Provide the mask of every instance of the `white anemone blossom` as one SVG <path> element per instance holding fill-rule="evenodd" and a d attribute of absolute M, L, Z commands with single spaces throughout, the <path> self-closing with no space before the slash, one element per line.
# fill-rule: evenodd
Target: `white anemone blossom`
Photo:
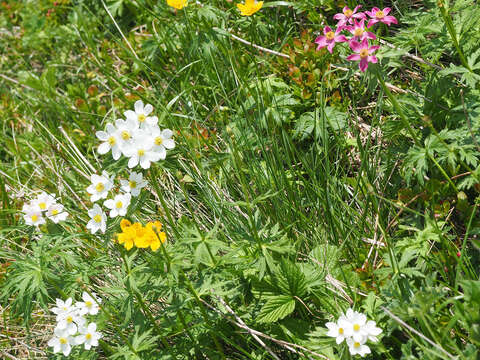
<path fill-rule="evenodd" d="M 120 180 L 121 185 L 121 189 L 126 192 L 128 192 L 133 196 L 135 197 L 139 195 L 142 188 L 143 188 L 147 185 L 147 181 L 143 179 L 143 174 L 141 173 L 137 173 L 132 171 L 129 176 L 128 180 L 123 180 L 125 179 Z"/>
<path fill-rule="evenodd" d="M 143 169 L 147 169 L 151 167 L 151 162 L 155 162 L 160 160 L 160 154 L 153 151 L 154 141 L 150 134 L 146 131 L 142 130 L 138 130 L 134 139 L 133 143 L 125 147 L 124 154 L 129 157 L 128 166 L 129 168 L 133 168 L 139 164 Z"/>
<path fill-rule="evenodd" d="M 99 304 L 101 303 L 101 299 L 97 298 L 95 294 L 89 295 L 85 290 L 82 294 L 82 298 L 83 302 L 78 302 L 76 305 L 80 314 L 83 315 L 89 314 L 90 315 L 95 315 L 98 313 L 99 309 Z"/>
<path fill-rule="evenodd" d="M 133 120 L 137 122 L 140 128 L 144 128 L 148 126 L 152 126 L 158 124 L 158 118 L 155 116 L 149 116 L 153 110 L 153 105 L 149 104 L 144 105 L 142 100 L 135 101 L 134 107 L 135 111 L 127 110 L 124 114 L 127 119 Z"/>
<path fill-rule="evenodd" d="M 77 345 L 84 344 L 84 348 L 89 351 L 92 346 L 98 346 L 98 340 L 102 337 L 101 333 L 97 332 L 96 329 L 96 325 L 95 323 L 91 323 L 86 327 L 79 328 L 79 333 L 81 334 L 75 337 L 75 342 Z"/>
<path fill-rule="evenodd" d="M 112 156 L 114 160 L 118 160 L 120 157 L 122 152 L 121 151 L 119 136 L 117 129 L 114 125 L 110 123 L 106 125 L 106 131 L 97 131 L 96 135 L 99 140 L 103 141 L 98 148 L 98 153 L 102 155 L 107 153 L 110 151 L 112 152 Z"/>
<path fill-rule="evenodd" d="M 70 353 L 73 345 L 75 345 L 75 339 L 70 335 L 68 331 L 64 329 L 60 329 L 57 327 L 54 331 L 54 337 L 48 341 L 48 346 L 53 347 L 53 352 L 55 353 L 62 352 L 64 356 L 68 356 Z"/>
<path fill-rule="evenodd" d="M 67 218 L 68 214 L 68 213 L 64 211 L 63 212 L 64 208 L 62 204 L 53 204 L 48 207 L 47 213 L 46 211 L 46 216 L 55 223 L 58 223 L 59 221 L 63 221 Z"/>
<path fill-rule="evenodd" d="M 56 306 L 51 309 L 52 312 L 57 315 L 57 320 L 65 314 L 69 313 L 75 310 L 75 306 L 71 305 L 73 301 L 71 297 L 64 301 L 60 299 L 56 298 Z"/>
<path fill-rule="evenodd" d="M 111 210 L 109 215 L 112 219 L 113 218 L 117 216 L 125 216 L 127 212 L 127 210 L 131 200 L 131 196 L 130 192 L 125 194 L 119 194 L 114 197 L 114 199 L 109 199 L 104 202 L 104 206 Z"/>
<path fill-rule="evenodd" d="M 93 208 L 89 210 L 88 209 L 88 214 L 91 219 L 88 223 L 86 227 L 90 230 L 92 234 L 96 233 L 99 229 L 103 233 L 105 233 L 106 229 L 106 216 L 98 204 L 94 204 Z"/>
<path fill-rule="evenodd" d="M 91 177 L 91 185 L 87 187 L 87 191 L 90 195 L 90 199 L 93 203 L 100 199 L 106 199 L 110 190 L 113 186 L 113 176 L 110 178 L 107 172 L 103 171 L 102 175 L 92 174 Z"/>
<path fill-rule="evenodd" d="M 154 140 L 154 144 L 153 151 L 159 153 L 161 161 L 165 159 L 167 154 L 166 149 L 170 150 L 175 147 L 175 143 L 173 139 L 172 140 L 173 132 L 169 129 L 165 129 L 161 131 L 158 126 L 156 126 L 151 128 L 151 134 Z"/>
<path fill-rule="evenodd" d="M 366 345 L 365 346 L 366 338 L 364 338 L 359 341 L 356 341 L 352 338 L 350 337 L 346 339 L 349 350 L 351 355 L 361 355 L 359 356 L 363 357 L 366 355 L 371 353 L 371 352 L 370 348 Z"/>
<path fill-rule="evenodd" d="M 36 199 L 32 200 L 31 203 L 33 209 L 38 212 L 46 211 L 50 206 L 56 203 L 55 197 L 51 195 L 46 193 L 47 192 L 42 192 L 42 193 L 38 195 Z"/>

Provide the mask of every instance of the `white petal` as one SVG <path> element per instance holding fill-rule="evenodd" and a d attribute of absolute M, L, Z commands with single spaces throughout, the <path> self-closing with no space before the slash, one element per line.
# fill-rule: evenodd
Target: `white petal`
<path fill-rule="evenodd" d="M 97 138 L 103 141 L 106 141 L 108 139 L 109 135 L 104 131 L 97 131 L 96 134 Z"/>
<path fill-rule="evenodd" d="M 153 106 L 151 104 L 147 104 L 147 106 L 146 104 L 143 110 L 144 115 L 147 116 L 153 111 Z"/>
<path fill-rule="evenodd" d="M 102 155 L 107 153 L 110 149 L 110 144 L 107 142 L 103 142 L 98 148 L 98 153 Z"/>
<path fill-rule="evenodd" d="M 115 126 L 113 124 L 109 123 L 106 126 L 106 130 L 109 135 L 112 135 L 116 130 Z"/>
<path fill-rule="evenodd" d="M 169 149 L 174 149 L 175 147 L 175 143 L 173 139 L 165 139 L 162 144 L 165 148 L 171 150 Z"/>
<path fill-rule="evenodd" d="M 149 159 L 147 158 L 149 157 L 143 157 L 141 161 L 140 162 L 141 167 L 144 169 L 146 169 L 150 168 L 151 163 Z"/>
<path fill-rule="evenodd" d="M 113 148 L 112 149 L 112 156 L 114 160 L 118 160 L 120 157 L 122 153 L 121 149 L 119 147 L 115 147 Z"/>
<path fill-rule="evenodd" d="M 141 100 L 137 100 L 134 105 L 135 111 L 138 114 L 142 113 L 144 109 L 143 101 Z"/>
<path fill-rule="evenodd" d="M 172 130 L 168 129 L 164 129 L 162 132 L 162 137 L 165 139 L 170 138 L 174 135 L 173 134 Z"/>
<path fill-rule="evenodd" d="M 162 160 L 164 160 L 166 157 L 166 151 L 165 147 L 161 146 L 163 147 L 159 147 L 157 151 L 158 155 L 158 158 Z"/>
<path fill-rule="evenodd" d="M 127 118 L 127 121 L 130 121 L 133 122 L 136 126 L 137 122 L 137 116 L 135 112 L 131 110 L 128 110 L 124 112 L 125 117 Z"/>
<path fill-rule="evenodd" d="M 131 168 L 136 167 L 134 166 L 138 165 L 138 161 L 139 161 L 138 155 L 134 155 L 132 156 L 131 156 L 128 162 L 128 167 Z"/>

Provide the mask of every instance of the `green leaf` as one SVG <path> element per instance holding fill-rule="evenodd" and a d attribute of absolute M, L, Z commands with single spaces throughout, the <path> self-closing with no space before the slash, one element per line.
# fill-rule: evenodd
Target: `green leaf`
<path fill-rule="evenodd" d="M 293 312 L 295 308 L 295 300 L 289 295 L 282 295 L 274 297 L 268 300 L 262 308 L 258 317 L 257 321 L 265 323 L 272 323 L 284 318 Z"/>

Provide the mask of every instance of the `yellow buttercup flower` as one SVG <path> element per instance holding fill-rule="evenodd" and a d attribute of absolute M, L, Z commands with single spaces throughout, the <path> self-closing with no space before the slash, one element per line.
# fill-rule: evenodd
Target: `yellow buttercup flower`
<path fill-rule="evenodd" d="M 263 1 L 256 2 L 256 0 L 245 0 L 245 4 L 237 4 L 237 6 L 240 11 L 242 16 L 250 16 L 252 15 L 261 9 L 263 5 Z"/>
<path fill-rule="evenodd" d="M 178 10 L 180 10 L 184 7 L 187 6 L 188 0 L 167 0 L 167 4 L 172 7 Z"/>
<path fill-rule="evenodd" d="M 160 231 L 163 225 L 158 221 L 150 222 L 145 226 L 139 223 L 132 224 L 129 220 L 123 219 L 120 224 L 122 232 L 117 235 L 117 240 L 119 244 L 123 244 L 126 249 L 129 250 L 134 246 L 138 248 L 146 248 L 150 247 L 153 251 L 157 251 L 160 246 L 160 244 L 166 242 L 166 234 Z"/>

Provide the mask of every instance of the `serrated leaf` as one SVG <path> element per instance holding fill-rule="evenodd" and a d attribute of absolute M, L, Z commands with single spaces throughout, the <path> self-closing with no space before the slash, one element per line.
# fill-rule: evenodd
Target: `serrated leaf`
<path fill-rule="evenodd" d="M 295 308 L 295 300 L 289 295 L 282 295 L 274 297 L 268 300 L 262 308 L 258 317 L 257 321 L 265 323 L 272 323 L 284 318 L 293 312 Z"/>

